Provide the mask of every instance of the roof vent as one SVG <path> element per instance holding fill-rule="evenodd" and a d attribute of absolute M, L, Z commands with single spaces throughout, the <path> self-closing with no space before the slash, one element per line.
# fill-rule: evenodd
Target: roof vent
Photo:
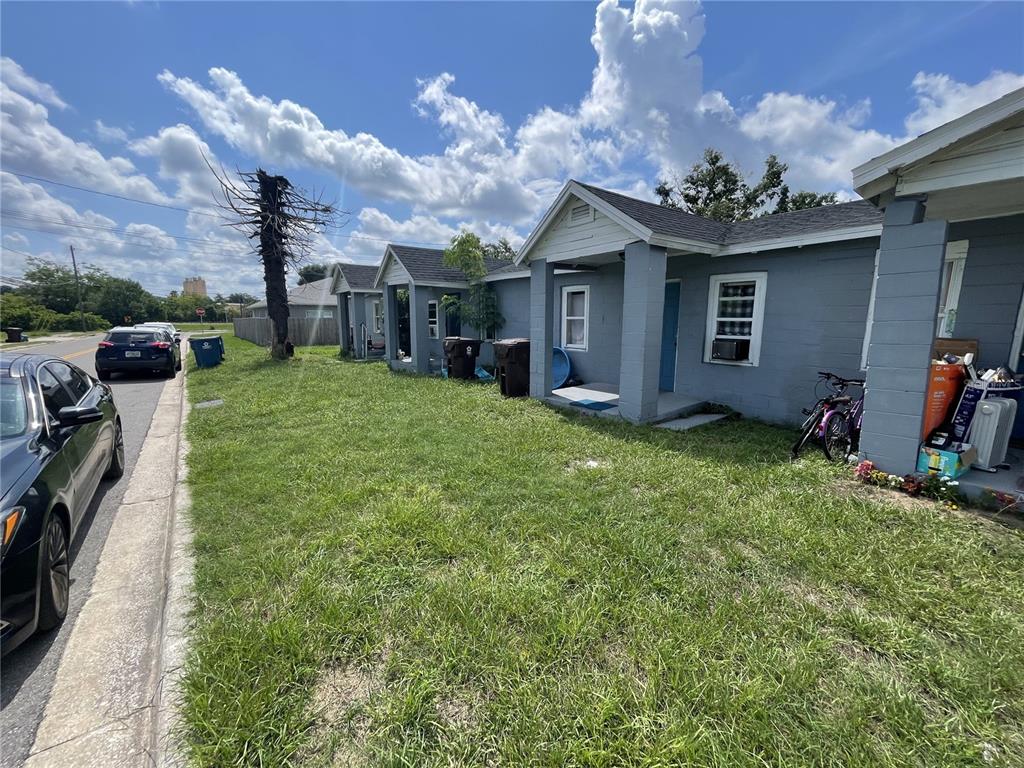
<path fill-rule="evenodd" d="M 570 211 L 569 224 L 572 225 L 583 223 L 592 220 L 592 210 L 589 204 L 584 203 L 582 204 L 573 206 Z"/>

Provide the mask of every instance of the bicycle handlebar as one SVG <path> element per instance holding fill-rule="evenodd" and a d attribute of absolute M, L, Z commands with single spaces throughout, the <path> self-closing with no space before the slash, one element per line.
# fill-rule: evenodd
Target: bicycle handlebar
<path fill-rule="evenodd" d="M 817 371 L 820 379 L 833 381 L 843 385 L 864 386 L 865 380 L 861 379 L 847 379 L 839 376 L 828 371 Z"/>

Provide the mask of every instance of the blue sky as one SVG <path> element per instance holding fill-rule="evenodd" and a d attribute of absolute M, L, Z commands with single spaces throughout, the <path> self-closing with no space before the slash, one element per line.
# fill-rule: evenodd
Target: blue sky
<path fill-rule="evenodd" d="M 523 239 L 566 179 L 576 177 L 645 197 L 661 175 L 684 170 L 705 146 L 716 145 L 752 175 L 769 151 L 789 163 L 791 187 L 849 192 L 849 169 L 892 146 L 1024 84 L 1024 5 L 1017 3 L 641 3 L 636 6 L 606 3 L 229 3 L 97 4 L 5 3 L 0 9 L 0 44 L 3 56 L 3 273 L 20 275 L 27 253 L 64 259 L 69 241 L 89 260 L 165 294 L 189 274 L 204 274 L 213 292 L 259 291 L 259 270 L 241 243 L 209 216 L 134 204 L 31 180 L 32 176 L 193 210 L 209 209 L 210 189 L 203 153 L 230 168 L 263 165 L 307 186 L 323 188 L 352 214 L 343 234 L 319 243 L 320 259 L 379 260 L 386 239 L 441 243 L 463 225 L 491 238 Z"/>

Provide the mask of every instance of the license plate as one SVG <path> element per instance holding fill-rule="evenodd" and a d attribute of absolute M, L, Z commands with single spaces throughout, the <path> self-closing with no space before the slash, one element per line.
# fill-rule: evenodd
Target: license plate
<path fill-rule="evenodd" d="M 141 358 L 141 351 L 125 351 L 124 355 L 127 358 Z"/>

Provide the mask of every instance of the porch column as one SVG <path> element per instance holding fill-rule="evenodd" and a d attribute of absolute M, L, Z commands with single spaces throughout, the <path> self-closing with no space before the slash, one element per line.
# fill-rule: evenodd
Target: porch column
<path fill-rule="evenodd" d="M 414 369 L 421 373 L 430 373 L 429 361 L 430 343 L 428 335 L 428 311 L 427 302 L 430 297 L 430 291 L 422 287 L 418 288 L 409 282 L 410 340 L 411 348 L 410 352 Z"/>
<path fill-rule="evenodd" d="M 934 337 L 947 234 L 947 221 L 924 221 L 925 203 L 919 199 L 896 199 L 886 207 L 880 244 L 874 306 L 868 354 L 867 390 L 861 440 L 861 454 L 888 472 L 903 475 L 915 471 L 925 407 L 925 395 Z"/>
<path fill-rule="evenodd" d="M 385 333 L 385 355 L 389 363 L 397 359 L 398 343 L 398 321 L 397 300 L 394 285 L 385 284 L 383 295 L 385 303 L 384 309 Z"/>
<path fill-rule="evenodd" d="M 348 329 L 348 319 L 347 294 L 339 292 L 336 296 L 336 315 L 341 354 L 345 354 L 350 352 L 349 346 Z"/>
<path fill-rule="evenodd" d="M 550 395 L 552 388 L 552 374 L 551 365 L 553 342 L 554 310 L 554 264 L 541 260 L 530 263 L 530 397 L 542 399 Z"/>
<path fill-rule="evenodd" d="M 352 314 L 353 344 L 356 359 L 364 359 L 367 353 L 366 346 L 363 341 L 362 332 L 362 325 L 367 323 L 366 312 L 366 295 L 354 292 L 351 294 L 352 300 Z M 369 334 L 369 327 L 367 331 Z"/>
<path fill-rule="evenodd" d="M 660 357 L 667 260 L 666 249 L 642 242 L 627 244 L 625 253 L 622 318 L 622 335 L 619 386 L 619 413 L 629 421 L 640 422 L 652 419 L 657 415 L 657 403 L 659 387 Z"/>

